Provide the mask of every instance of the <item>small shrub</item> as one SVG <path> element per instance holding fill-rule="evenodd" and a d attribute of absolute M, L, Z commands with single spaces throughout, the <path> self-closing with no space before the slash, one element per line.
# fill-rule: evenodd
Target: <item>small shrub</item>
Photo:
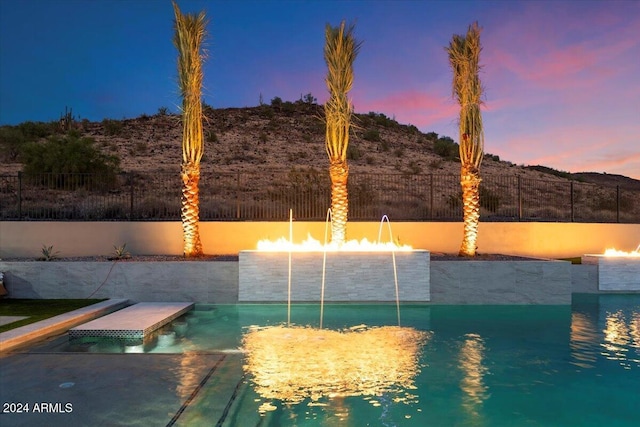
<path fill-rule="evenodd" d="M 114 252 L 113 256 L 109 257 L 110 260 L 118 260 L 127 259 L 131 257 L 131 255 L 126 249 L 126 243 L 121 246 L 114 246 Z"/>
<path fill-rule="evenodd" d="M 275 108 L 281 108 L 283 102 L 281 98 L 276 96 L 277 97 L 272 98 L 271 101 L 270 105 Z"/>
<path fill-rule="evenodd" d="M 379 142 L 382 140 L 379 132 L 378 129 L 372 128 L 370 128 L 365 131 L 362 136 L 364 140 L 375 142 Z"/>
<path fill-rule="evenodd" d="M 350 143 L 347 147 L 347 159 L 350 160 L 356 161 L 360 159 L 361 157 L 361 153 L 359 149 L 356 145 Z"/>
<path fill-rule="evenodd" d="M 16 161 L 26 142 L 25 134 L 17 127 L 9 126 L 2 126 L 0 129 L 0 154 L 2 154 L 3 158 L 9 161 Z"/>
<path fill-rule="evenodd" d="M 375 165 L 376 163 L 376 161 L 374 157 L 370 155 L 367 155 L 365 158 L 365 163 L 366 161 L 367 165 Z"/>
<path fill-rule="evenodd" d="M 447 160 L 456 160 L 459 156 L 459 145 L 452 140 L 451 138 L 447 137 L 442 137 L 434 142 L 434 152 L 439 155 L 443 158 Z"/>
<path fill-rule="evenodd" d="M 123 130 L 123 125 L 121 121 L 114 120 L 110 119 L 103 119 L 102 124 L 106 135 L 113 136 L 120 135 Z"/>
<path fill-rule="evenodd" d="M 169 111 L 167 107 L 161 106 L 163 107 L 159 107 L 158 110 L 157 114 L 160 116 L 164 116 L 168 115 Z"/>
<path fill-rule="evenodd" d="M 261 132 L 258 138 L 260 142 L 265 143 L 268 141 L 268 137 L 266 133 L 265 132 Z"/>
<path fill-rule="evenodd" d="M 399 158 L 403 157 L 404 153 L 404 148 L 402 147 L 397 147 L 394 151 L 394 155 Z"/>
<path fill-rule="evenodd" d="M 218 142 L 218 138 L 216 133 L 212 130 L 211 130 L 206 133 L 206 140 L 207 142 L 216 143 Z"/>
<path fill-rule="evenodd" d="M 54 251 L 53 245 L 49 246 L 43 245 L 41 249 L 42 256 L 38 258 L 38 260 L 43 261 L 52 261 L 58 258 L 59 252 L 60 251 Z"/>

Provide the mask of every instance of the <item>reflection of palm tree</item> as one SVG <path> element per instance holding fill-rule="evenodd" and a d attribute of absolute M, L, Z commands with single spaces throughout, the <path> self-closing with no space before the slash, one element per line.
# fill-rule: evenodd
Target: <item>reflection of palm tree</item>
<path fill-rule="evenodd" d="M 461 370 L 465 373 L 460 383 L 460 387 L 465 394 L 463 398 L 463 407 L 472 418 L 476 419 L 479 415 L 478 410 L 480 406 L 487 397 L 487 387 L 484 383 L 483 378 L 486 373 L 487 369 L 483 364 L 484 354 L 485 349 L 483 340 L 481 336 L 476 334 L 466 334 L 464 342 L 460 351 L 459 362 Z"/>
<path fill-rule="evenodd" d="M 484 140 L 482 119 L 480 109 L 482 89 L 479 77 L 480 31 L 478 24 L 474 23 L 468 30 L 466 36 L 454 35 L 452 40 L 447 50 L 453 74 L 453 92 L 461 107 L 459 120 L 461 172 L 461 181 L 464 217 L 464 233 L 462 245 L 459 254 L 463 256 L 475 256 L 480 211 L 479 188 L 480 183 L 479 170 L 483 158 Z"/>
<path fill-rule="evenodd" d="M 183 15 L 174 1 L 175 27 L 174 43 L 178 51 L 178 69 L 179 87 L 183 101 L 182 108 L 183 133 L 181 174 L 182 180 L 181 216 L 183 228 L 184 252 L 186 257 L 203 255 L 203 250 L 199 233 L 199 193 L 200 163 L 203 153 L 202 109 L 201 94 L 203 74 L 202 69 L 202 62 L 204 54 L 202 50 L 202 42 L 206 35 L 206 24 L 205 15 L 203 11 L 196 15 Z"/>
<path fill-rule="evenodd" d="M 361 46 L 353 36 L 353 25 L 346 29 L 344 20 L 340 26 L 335 28 L 327 24 L 325 32 L 326 43 L 324 49 L 324 57 L 328 68 L 326 83 L 330 96 L 325 105 L 326 129 L 326 149 L 330 163 L 329 171 L 332 184 L 331 204 L 332 216 L 332 241 L 339 244 L 344 242 L 346 237 L 346 226 L 348 214 L 348 195 L 347 190 L 348 168 L 346 157 L 349 140 L 349 133 L 352 110 L 352 106 L 347 97 L 353 83 L 353 63 Z"/>

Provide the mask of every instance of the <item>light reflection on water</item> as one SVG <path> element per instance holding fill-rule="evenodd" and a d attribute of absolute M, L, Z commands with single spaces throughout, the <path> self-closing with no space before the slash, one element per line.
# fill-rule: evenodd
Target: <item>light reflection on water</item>
<path fill-rule="evenodd" d="M 488 368 L 483 363 L 485 348 L 484 340 L 479 334 L 466 334 L 461 347 L 458 361 L 460 369 L 465 374 L 460 382 L 460 388 L 464 392 L 462 406 L 469 416 L 478 424 L 479 412 L 483 403 L 488 397 L 488 388 L 485 384 L 484 377 L 488 372 Z"/>
<path fill-rule="evenodd" d="M 595 315 L 573 311 L 572 315 L 570 348 L 572 353 L 572 363 L 581 368 L 593 368 L 602 360 L 615 362 L 625 369 L 640 369 L 640 306 L 622 309 L 610 310 L 605 306 L 598 309 Z"/>
<path fill-rule="evenodd" d="M 369 328 L 362 325 L 348 330 L 339 331 L 306 327 L 286 326 L 252 327 L 244 334 L 242 346 L 246 353 L 245 372 L 249 374 L 255 390 L 264 400 L 259 409 L 261 413 L 275 410 L 274 400 L 289 404 L 297 404 L 309 398 L 311 406 L 327 406 L 325 399 L 330 398 L 336 414 L 343 419 L 349 411 L 340 402 L 344 397 L 365 396 L 371 405 L 377 407 L 383 405 L 380 396 L 392 396 L 393 403 L 416 403 L 414 378 L 420 372 L 419 361 L 422 348 L 430 335 L 426 332 L 406 327 L 386 326 Z"/>

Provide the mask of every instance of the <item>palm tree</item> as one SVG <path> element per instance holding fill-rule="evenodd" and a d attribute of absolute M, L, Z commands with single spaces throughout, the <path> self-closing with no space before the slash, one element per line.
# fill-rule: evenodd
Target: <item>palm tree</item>
<path fill-rule="evenodd" d="M 324 107 L 326 124 L 326 149 L 330 163 L 329 170 L 331 181 L 332 243 L 342 244 L 346 237 L 346 226 L 348 214 L 348 197 L 347 186 L 348 174 L 347 153 L 351 116 L 353 108 L 346 94 L 351 90 L 353 83 L 353 64 L 361 45 L 353 35 L 354 25 L 345 28 L 344 20 L 339 27 L 333 27 L 327 23 L 325 30 L 325 39 L 324 56 L 328 71 L 325 80 L 330 96 Z"/>
<path fill-rule="evenodd" d="M 174 43 L 178 51 L 178 76 L 180 93 L 182 97 L 182 114 L 183 130 L 181 176 L 182 180 L 181 217 L 183 228 L 183 250 L 186 257 L 202 256 L 203 252 L 199 231 L 199 193 L 200 163 L 203 153 L 203 138 L 201 93 L 203 76 L 202 65 L 205 54 L 202 48 L 202 43 L 206 35 L 206 21 L 204 11 L 196 15 L 189 14 L 183 15 L 174 1 L 175 27 Z"/>
<path fill-rule="evenodd" d="M 480 27 L 475 23 L 469 27 L 466 36 L 454 35 L 447 49 L 450 63 L 453 73 L 453 94 L 461 106 L 459 121 L 459 148 L 461 164 L 461 181 L 463 204 L 464 234 L 459 256 L 475 256 L 480 212 L 479 187 L 481 181 L 479 171 L 483 156 L 484 138 L 482 119 L 480 110 L 481 96 L 483 91 L 479 78 L 479 55 L 481 50 L 480 37 Z"/>

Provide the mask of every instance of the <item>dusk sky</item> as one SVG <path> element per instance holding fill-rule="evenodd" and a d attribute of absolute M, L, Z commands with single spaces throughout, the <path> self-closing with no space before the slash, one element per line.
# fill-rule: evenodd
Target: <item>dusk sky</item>
<path fill-rule="evenodd" d="M 370 1 L 231 1 L 179 0 L 182 12 L 205 11 L 209 19 L 208 59 L 205 65 L 204 101 L 215 108 L 257 106 L 261 95 L 266 104 L 274 97 L 293 101 L 310 92 L 322 103 L 327 99 L 323 51 L 325 23 L 337 25 L 343 20 L 355 23 L 355 35 L 364 42 L 355 63 L 355 80 L 351 96 L 357 113 L 379 112 L 407 124 L 458 140 L 457 120 L 459 108 L 451 94 L 452 75 L 445 50 L 453 34 L 464 34 L 470 24 L 477 20 L 482 28 L 481 79 L 485 88 L 483 114 L 485 129 L 485 151 L 518 164 L 543 165 L 570 172 L 589 171 L 619 174 L 640 178 L 640 1 L 540 1 Z M 93 120 L 130 118 L 156 113 L 161 106 L 178 112 L 176 51 L 172 43 L 174 17 L 170 0 L 0 0 L 0 124 L 58 120 L 68 105 L 77 118 Z"/>

